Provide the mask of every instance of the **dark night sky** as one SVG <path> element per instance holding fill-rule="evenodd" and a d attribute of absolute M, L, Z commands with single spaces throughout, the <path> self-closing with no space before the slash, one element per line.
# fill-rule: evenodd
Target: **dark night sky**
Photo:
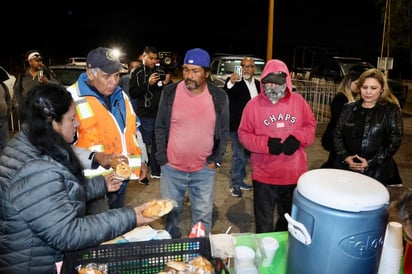
<path fill-rule="evenodd" d="M 7 21 L 4 33 L 9 39 L 2 41 L 1 63 L 5 68 L 11 63 L 21 62 L 23 54 L 30 49 L 39 49 L 45 57 L 53 58 L 57 62 L 63 62 L 68 56 L 85 56 L 89 50 L 98 46 L 120 47 L 126 52 L 128 59 L 137 56 L 145 45 L 152 45 L 163 51 L 175 51 L 182 55 L 188 49 L 195 47 L 203 47 L 212 54 L 217 52 L 238 53 L 247 53 L 266 58 L 268 7 L 269 0 L 248 1 L 246 5 L 237 0 L 179 1 L 138 1 L 132 4 L 126 4 L 124 0 L 119 5 L 62 0 L 54 7 L 48 7 L 54 12 L 46 11 L 44 7 L 21 7 L 14 7 L 13 17 L 19 16 L 22 20 Z M 346 0 L 340 8 L 335 7 L 341 3 L 323 0 L 308 1 L 302 0 L 275 0 L 273 58 L 279 58 L 290 64 L 294 47 L 299 46 L 318 46 L 338 49 L 349 54 L 375 59 L 380 49 L 381 21 L 372 0 Z"/>

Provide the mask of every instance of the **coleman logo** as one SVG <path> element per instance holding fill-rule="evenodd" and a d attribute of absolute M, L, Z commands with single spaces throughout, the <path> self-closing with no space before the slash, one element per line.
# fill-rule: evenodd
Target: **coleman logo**
<path fill-rule="evenodd" d="M 376 251 L 383 246 L 383 236 L 382 231 L 376 230 L 374 231 L 370 231 L 355 235 L 352 235 L 343 239 L 339 242 L 339 246 L 342 251 L 350 256 L 361 258 L 365 258 L 372 257 L 376 256 Z"/>

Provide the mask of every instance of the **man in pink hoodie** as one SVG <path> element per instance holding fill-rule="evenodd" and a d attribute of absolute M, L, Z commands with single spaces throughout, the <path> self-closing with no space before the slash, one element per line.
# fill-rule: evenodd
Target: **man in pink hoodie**
<path fill-rule="evenodd" d="M 250 160 L 254 193 L 254 211 L 256 227 L 256 233 L 260 233 L 287 230 L 287 220 L 283 217 L 285 213 L 291 213 L 293 193 L 299 177 L 307 170 L 307 159 L 305 149 L 315 141 L 316 121 L 310 106 L 301 95 L 292 91 L 292 84 L 290 74 L 286 65 L 281 60 L 269 60 L 266 64 L 261 77 L 260 87 L 261 93 L 249 101 L 245 106 L 238 131 L 239 139 L 245 148 L 251 152 Z M 277 208 L 278 220 L 275 226 L 275 208 Z"/>

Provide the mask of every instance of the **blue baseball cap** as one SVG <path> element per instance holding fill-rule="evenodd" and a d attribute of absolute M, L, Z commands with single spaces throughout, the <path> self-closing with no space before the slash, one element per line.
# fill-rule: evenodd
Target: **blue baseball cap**
<path fill-rule="evenodd" d="M 184 64 L 195 65 L 203 67 L 209 68 L 210 64 L 210 57 L 207 51 L 204 50 L 200 48 L 193 48 L 195 49 L 188 50 L 186 53 L 184 60 Z"/>
<path fill-rule="evenodd" d="M 98 68 L 105 72 L 105 73 L 112 74 L 120 71 L 122 65 L 120 62 L 119 58 L 112 49 L 108 48 L 100 47 L 97 48 L 92 50 L 88 53 L 86 61 L 87 65 L 87 68 Z"/>

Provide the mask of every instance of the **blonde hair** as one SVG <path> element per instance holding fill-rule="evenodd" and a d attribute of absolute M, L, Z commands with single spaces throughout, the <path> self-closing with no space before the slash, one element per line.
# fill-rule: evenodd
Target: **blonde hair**
<path fill-rule="evenodd" d="M 348 100 L 348 102 L 352 102 L 356 100 L 359 96 L 359 91 L 355 94 L 356 98 L 355 99 L 354 94 L 351 88 L 351 84 L 359 78 L 359 74 L 358 74 L 354 72 L 349 72 L 349 73 L 345 75 L 339 85 L 338 84 L 337 92 L 340 92 L 344 94 Z"/>
<path fill-rule="evenodd" d="M 396 104 L 400 107 L 399 101 L 390 89 L 388 84 L 386 75 L 379 69 L 368 69 L 360 75 L 360 76 L 357 83 L 357 90 L 360 91 L 360 89 L 364 83 L 367 77 L 368 78 L 373 78 L 377 80 L 381 85 L 382 87 L 382 91 L 377 103 L 382 104 L 386 104 L 387 102 L 391 102 Z"/>

